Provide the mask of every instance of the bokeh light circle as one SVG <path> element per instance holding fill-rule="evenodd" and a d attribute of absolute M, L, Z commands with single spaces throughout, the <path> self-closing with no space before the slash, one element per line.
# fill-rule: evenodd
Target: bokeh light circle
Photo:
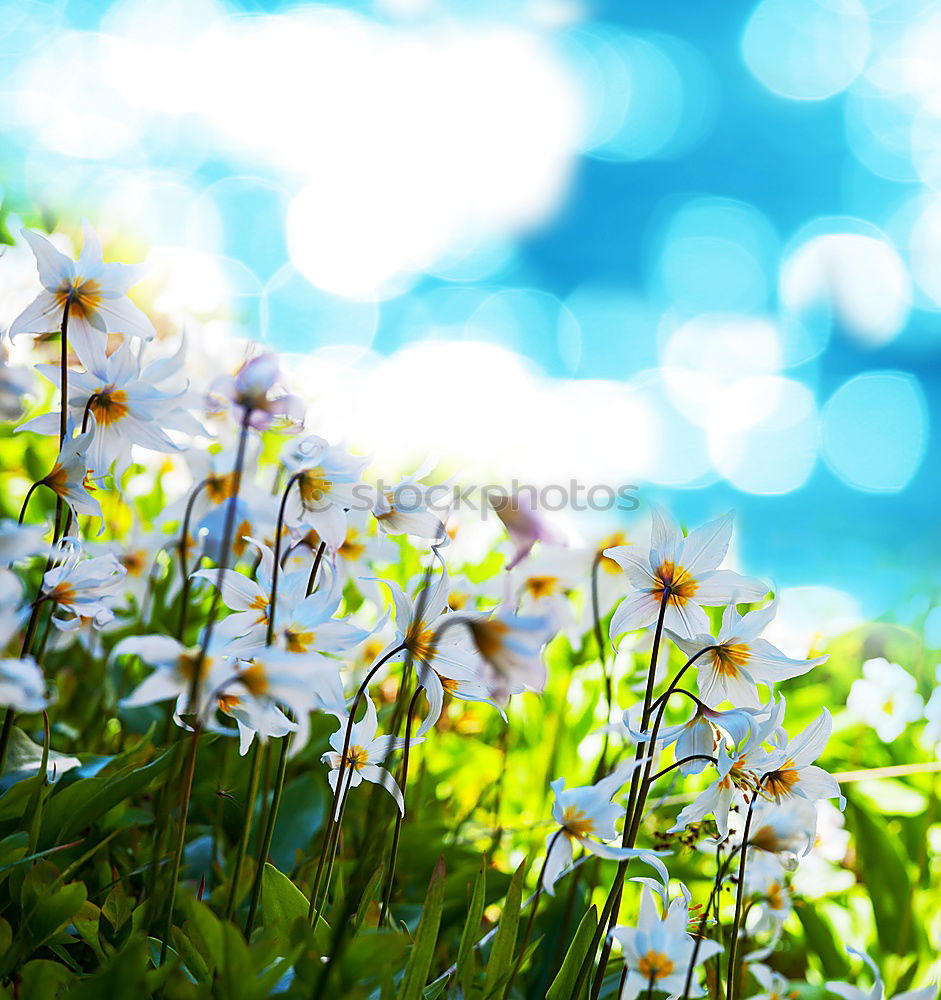
<path fill-rule="evenodd" d="M 749 69 L 768 89 L 784 97 L 799 100 L 820 100 L 833 96 L 848 87 L 864 68 L 870 47 L 869 21 L 866 10 L 858 0 L 762 0 L 754 10 L 745 29 L 742 41 L 743 56 Z"/>
<path fill-rule="evenodd" d="M 895 371 L 880 371 L 861 374 L 844 383 L 828 400 L 822 413 L 822 442 L 824 458 L 834 473 L 847 484 L 858 489 L 874 492 L 898 492 L 906 487 L 919 469 L 924 455 L 928 432 L 927 405 L 919 382 L 911 374 Z"/>

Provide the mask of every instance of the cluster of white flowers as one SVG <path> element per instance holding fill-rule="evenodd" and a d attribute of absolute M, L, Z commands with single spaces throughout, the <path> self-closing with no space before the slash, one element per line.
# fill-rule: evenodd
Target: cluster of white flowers
<path fill-rule="evenodd" d="M 291 391 L 274 354 L 255 349 L 233 373 L 190 379 L 184 342 L 168 354 L 147 317 L 126 297 L 135 273 L 122 265 L 104 263 L 99 238 L 86 226 L 84 248 L 74 263 L 38 233 L 24 233 L 36 256 L 42 292 L 12 324 L 9 335 L 61 333 L 61 361 L 36 367 L 59 390 L 60 410 L 36 415 L 17 430 L 58 438 L 58 458 L 24 498 L 45 486 L 57 504 L 50 530 L 21 523 L 0 525 L 0 617 L 3 648 L 17 642 L 21 653 L 0 660 L 0 703 L 7 708 L 0 759 L 6 754 L 14 714 L 41 712 L 54 700 L 41 668 L 47 647 L 101 643 L 119 676 L 131 676 L 133 656 L 149 671 L 118 701 L 121 713 L 171 701 L 174 722 L 197 738 L 203 730 L 238 738 L 241 753 L 277 738 L 287 756 L 308 744 L 313 712 L 335 717 L 338 726 L 321 758 L 334 794 L 331 823 L 340 824 L 348 791 L 366 781 L 384 787 L 404 814 L 407 789 L 396 781 L 388 764 L 428 738 L 450 698 L 491 704 L 503 717 L 513 695 L 544 690 L 548 679 L 542 650 L 553 635 L 584 632 L 569 593 L 590 575 L 595 628 L 611 611 L 610 638 L 651 649 L 642 699 L 617 709 L 624 721 L 605 727 L 605 748 L 593 784 L 579 788 L 554 780 L 555 805 L 536 900 L 575 865 L 575 846 L 619 864 L 598 934 L 604 957 L 617 944 L 623 965 L 621 1000 L 652 992 L 699 996 L 698 967 L 723 949 L 704 937 L 709 906 L 690 930 L 690 891 L 681 883 L 673 895 L 664 851 L 636 846 L 651 791 L 668 774 L 693 783 L 660 848 L 677 838 L 726 856 L 715 885 L 737 873 L 739 902 L 730 942 L 728 997 L 740 975 L 735 959 L 742 895 L 757 905 L 749 934 L 768 932 L 772 946 L 791 907 L 786 876 L 815 843 L 818 805 L 841 796 L 836 780 L 816 765 L 831 732 L 826 709 L 795 737 L 784 728 L 785 703 L 776 686 L 818 667 L 826 657 L 792 659 L 761 636 L 778 611 L 767 584 L 720 567 L 732 540 L 731 514 L 684 534 L 665 512 L 654 508 L 646 545 L 619 538 L 582 550 L 569 549 L 525 502 L 496 505 L 511 544 L 503 577 L 474 585 L 449 574 L 449 556 L 460 543 L 460 525 L 426 503 L 428 470 L 421 469 L 391 490 L 376 492 L 372 510 L 358 509 L 368 461 L 304 429 L 305 403 Z M 904 671 L 884 661 L 867 662 L 849 704 L 889 741 L 924 709 Z M 99 496 L 106 487 L 130 500 L 141 451 L 157 454 L 167 475 L 166 503 L 152 523 L 116 532 Z M 379 715 L 370 685 L 396 664 L 417 683 L 404 734 L 379 732 Z M 656 871 L 646 878 L 634 926 L 618 924 L 624 872 L 634 858 Z M 146 627 L 154 574 L 161 576 L 179 624 L 172 634 Z M 420 553 L 416 578 L 384 579 L 380 571 L 404 557 L 389 537 L 408 535 Z M 20 370 L 5 365 L 0 373 L 0 411 L 15 416 L 28 383 Z M 771 996 L 781 995 L 780 976 L 753 960 L 750 970 Z M 260 455 L 272 452 L 273 432 L 284 433 L 273 488 Z M 33 595 L 20 582 L 35 560 L 46 561 Z M 686 721 L 663 721 L 682 697 L 692 706 Z M 668 679 L 668 642 L 684 664 Z M 696 674 L 696 693 L 679 684 L 690 672 Z M 937 727 L 941 703 L 932 699 L 928 712 Z M 363 602 L 346 600 L 350 583 Z M 310 907 L 318 907 L 319 872 Z M 414 709 L 424 716 L 412 733 Z"/>

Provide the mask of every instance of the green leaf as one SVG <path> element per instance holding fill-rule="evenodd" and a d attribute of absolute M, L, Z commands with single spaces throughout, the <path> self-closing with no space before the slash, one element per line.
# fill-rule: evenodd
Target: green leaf
<path fill-rule="evenodd" d="M 399 1000 L 419 1000 L 430 970 L 438 934 L 443 906 L 445 881 L 444 876 L 445 872 L 443 859 L 439 858 L 431 878 L 420 920 L 399 993 Z"/>
<path fill-rule="evenodd" d="M 515 872 L 508 889 L 502 914 L 488 959 L 484 989 L 484 997 L 489 997 L 499 989 L 511 973 L 519 921 L 526 862 L 524 860 Z"/>
<path fill-rule="evenodd" d="M 7 953 L 0 962 L 0 976 L 7 976 L 19 961 L 28 957 L 70 922 L 86 901 L 86 889 L 84 883 L 71 883 L 51 893 L 48 886 L 42 884 L 42 869 L 36 868 L 30 874 L 24 883 L 22 894 L 24 915 L 17 929 L 16 938 Z"/>
<path fill-rule="evenodd" d="M 352 935 L 358 933 L 364 921 L 370 906 L 374 901 L 385 870 L 385 866 L 383 862 L 378 866 L 368 882 L 360 900 L 358 908 L 353 920 Z"/>
<path fill-rule="evenodd" d="M 900 944 L 901 915 L 911 906 L 911 883 L 906 863 L 888 834 L 885 822 L 876 823 L 866 810 L 855 803 L 850 803 L 855 823 L 856 836 L 855 841 L 859 864 L 860 881 L 865 883 L 872 903 L 881 948 L 886 952 L 903 953 Z"/>
<path fill-rule="evenodd" d="M 40 843 L 46 846 L 74 838 L 75 834 L 92 825 L 114 807 L 141 791 L 168 768 L 173 758 L 175 748 L 171 747 L 145 766 L 123 769 L 115 775 L 102 775 L 77 781 L 53 795 L 45 807 Z"/>
<path fill-rule="evenodd" d="M 424 989 L 422 993 L 423 1000 L 436 1000 L 443 995 L 451 979 L 450 973 L 446 973 L 440 977 Z"/>
<path fill-rule="evenodd" d="M 572 996 L 582 963 L 588 951 L 597 926 L 597 908 L 593 905 L 584 915 L 569 946 L 558 974 L 546 994 L 546 1000 L 567 1000 Z"/>
<path fill-rule="evenodd" d="M 465 995 L 469 995 L 475 970 L 474 947 L 479 934 L 481 921 L 485 904 L 486 890 L 486 860 L 482 858 L 478 874 L 474 886 L 466 921 L 463 930 L 459 947 L 455 973 L 456 979 Z"/>
<path fill-rule="evenodd" d="M 309 908 L 309 900 L 291 880 L 270 863 L 266 863 L 263 870 L 261 907 L 265 929 L 273 933 L 277 940 L 288 942 L 291 928 L 300 917 L 306 920 Z"/>
<path fill-rule="evenodd" d="M 845 951 L 836 943 L 835 932 L 829 921 L 815 905 L 806 902 L 795 905 L 794 909 L 802 925 L 806 938 L 808 952 L 814 954 L 819 961 L 824 975 L 829 979 L 842 979 L 848 974 L 850 967 Z"/>

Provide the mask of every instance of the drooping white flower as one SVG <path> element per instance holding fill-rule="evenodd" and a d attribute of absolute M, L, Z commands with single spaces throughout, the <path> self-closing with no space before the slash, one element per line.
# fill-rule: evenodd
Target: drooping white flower
<path fill-rule="evenodd" d="M 769 711 L 767 706 L 761 709 L 733 709 L 726 711 L 713 710 L 699 701 L 690 719 L 685 722 L 660 728 L 657 735 L 657 742 L 662 748 L 674 744 L 676 761 L 694 758 L 677 766 L 680 773 L 688 775 L 701 773 L 708 764 L 708 760 L 702 759 L 715 754 L 721 740 L 726 736 L 729 746 L 736 746 L 750 734 L 758 722 L 767 718 Z M 623 723 L 634 742 L 649 742 L 653 733 L 652 728 L 642 733 L 634 728 L 642 712 L 642 704 L 638 703 L 624 713 Z"/>
<path fill-rule="evenodd" d="M 51 701 L 44 674 L 31 656 L 20 658 L 0 658 L 0 706 L 13 709 L 18 712 L 32 713 L 41 711 L 49 705 Z"/>
<path fill-rule="evenodd" d="M 620 860 L 652 854 L 649 850 L 623 847 L 606 843 L 617 836 L 616 821 L 624 816 L 624 808 L 611 800 L 629 777 L 633 764 L 619 769 L 590 786 L 565 788 L 565 778 L 558 778 L 550 784 L 555 797 L 551 814 L 560 828 L 549 833 L 546 838 L 546 855 L 542 886 L 552 896 L 554 884 L 572 864 L 574 843 L 578 843 L 587 851 L 605 859 Z"/>
<path fill-rule="evenodd" d="M 684 905 L 670 906 L 662 918 L 658 912 L 653 892 L 646 888 L 642 892 L 637 927 L 615 927 L 611 933 L 621 946 L 627 973 L 619 1000 L 630 1000 L 651 990 L 675 996 L 682 995 L 696 943 L 687 931 L 688 911 Z M 703 940 L 699 945 L 696 964 L 702 964 L 722 949 L 715 941 Z M 699 997 L 705 995 L 694 975 L 691 985 L 691 996 Z"/>
<path fill-rule="evenodd" d="M 559 544 L 562 540 L 560 534 L 551 527 L 535 506 L 532 497 L 523 491 L 511 495 L 507 494 L 490 498 L 490 503 L 506 529 L 515 551 L 506 568 L 511 571 L 528 556 L 537 542 L 548 542 Z"/>
<path fill-rule="evenodd" d="M 104 262 L 100 240 L 94 230 L 87 224 L 83 227 L 84 245 L 78 260 L 74 262 L 58 250 L 44 237 L 25 228 L 22 233 L 34 252 L 43 291 L 10 326 L 11 337 L 21 333 L 45 334 L 59 331 L 65 307 L 69 302 L 68 343 L 86 368 L 96 367 L 104 360 L 108 334 L 117 334 L 151 340 L 156 330 L 147 318 L 127 297 L 127 291 L 138 279 L 137 269 L 123 264 Z"/>
<path fill-rule="evenodd" d="M 443 519 L 435 510 L 443 512 L 441 498 L 448 495 L 449 487 L 445 484 L 429 486 L 419 481 L 424 470 L 419 470 L 415 475 L 401 479 L 395 486 L 377 493 L 374 502 L 373 513 L 379 526 L 386 534 L 393 535 L 405 534 L 442 542 L 445 538 L 445 528 Z"/>
<path fill-rule="evenodd" d="M 862 667 L 862 677 L 853 681 L 847 700 L 847 709 L 858 719 L 874 728 L 879 738 L 885 742 L 892 742 L 904 732 L 908 724 L 917 720 L 922 716 L 924 702 L 917 690 L 917 683 L 914 677 L 897 663 L 891 663 L 881 656 L 866 661 Z"/>
<path fill-rule="evenodd" d="M 192 708 L 188 704 L 197 668 L 199 673 L 197 687 L 207 706 L 211 709 L 211 700 L 236 670 L 235 660 L 220 653 L 218 641 L 203 655 L 199 647 L 186 647 L 174 638 L 161 635 L 138 636 L 134 635 L 121 640 L 112 651 L 112 658 L 135 655 L 155 670 L 119 703 L 124 708 L 133 708 L 171 699 L 176 699 L 175 715 L 177 719 Z"/>
<path fill-rule="evenodd" d="M 73 423 L 70 417 L 66 435 L 61 445 L 58 457 L 51 471 L 40 481 L 67 504 L 76 522 L 80 515 L 101 518 L 99 536 L 104 529 L 104 520 L 99 502 L 89 492 L 89 488 L 93 488 L 87 466 L 87 453 L 95 432 L 94 421 L 88 430 L 73 437 Z"/>
<path fill-rule="evenodd" d="M 314 531 L 334 553 L 345 541 L 347 512 L 358 502 L 358 494 L 365 490 L 361 478 L 367 460 L 350 454 L 338 446 L 332 446 L 322 437 L 312 435 L 294 442 L 282 452 L 282 460 L 288 473 L 299 477 L 296 484 L 289 493 L 285 507 L 285 521 L 293 530 L 302 527 Z"/>
<path fill-rule="evenodd" d="M 99 628 L 109 623 L 114 617 L 113 609 L 120 599 L 125 569 L 112 554 L 83 559 L 81 548 L 76 539 L 66 539 L 64 544 L 72 546 L 73 550 L 63 563 L 48 570 L 43 577 L 42 597 L 55 605 L 52 621 L 61 631 L 74 631 L 80 627 L 83 619 L 90 620 L 95 627 Z"/>
<path fill-rule="evenodd" d="M 446 690 L 457 697 L 485 701 L 489 700 L 489 689 L 483 679 L 483 665 L 473 646 L 465 617 L 449 611 L 450 578 L 445 564 L 437 547 L 432 547 L 433 556 L 440 565 L 441 573 L 413 599 L 406 595 L 398 585 L 391 581 L 383 581 L 391 594 L 395 610 L 396 636 L 392 647 L 401 646 L 402 650 L 389 658 L 388 663 L 398 662 L 409 656 L 413 659 L 418 681 L 424 690 L 429 704 L 429 711 L 417 733 L 422 737 L 440 718 Z"/>
<path fill-rule="evenodd" d="M 239 424 L 247 420 L 248 425 L 258 430 L 264 430 L 270 427 L 280 418 L 299 425 L 303 420 L 303 405 L 298 397 L 284 392 L 280 389 L 281 377 L 278 358 L 273 353 L 265 351 L 244 363 L 233 376 L 222 376 L 215 380 L 210 388 L 210 398 L 221 402 L 228 406 Z"/>
<path fill-rule="evenodd" d="M 45 528 L 35 525 L 25 524 L 21 525 L 12 519 L 0 519 L 0 563 L 7 564 L 38 554 L 46 548 L 46 544 L 43 539 Z M 4 597 L 7 590 L 3 587 Z"/>
<path fill-rule="evenodd" d="M 791 1000 L 793 991 L 790 981 L 784 976 L 759 962 L 748 963 L 748 970 L 762 988 L 762 992 L 753 995 L 747 1000 Z"/>
<path fill-rule="evenodd" d="M 650 547 L 646 553 L 633 546 L 618 546 L 605 550 L 604 555 L 618 563 L 624 571 L 632 588 L 612 617 L 610 632 L 613 639 L 623 633 L 648 626 L 656 622 L 665 600 L 664 626 L 680 636 L 689 637 L 709 632 L 709 621 L 702 608 L 760 600 L 767 592 L 767 586 L 761 582 L 718 567 L 728 551 L 732 529 L 732 514 L 695 529 L 686 538 L 665 512 L 658 508 L 653 510 Z"/>
<path fill-rule="evenodd" d="M 776 683 L 804 674 L 812 668 L 826 662 L 827 656 L 804 660 L 789 658 L 759 635 L 775 615 L 777 604 L 776 600 L 765 608 L 740 615 L 732 603 L 725 608 L 718 636 L 714 639 L 708 634 L 695 635 L 692 639 L 670 632 L 671 638 L 689 658 L 709 647 L 715 647 L 702 654 L 696 662 L 700 698 L 708 705 L 714 707 L 728 701 L 737 707 L 757 707 L 763 703 L 756 685 L 766 685 L 771 692 Z"/>
<path fill-rule="evenodd" d="M 872 988 L 868 991 L 853 985 L 829 981 L 825 984 L 827 991 L 841 997 L 845 1000 L 882 1000 L 885 996 L 885 988 L 879 969 L 867 953 L 848 946 L 845 948 L 849 954 L 862 960 L 871 970 L 874 981 Z M 938 983 L 933 983 L 928 986 L 896 994 L 891 1000 L 936 1000 L 938 993 Z"/>
<path fill-rule="evenodd" d="M 539 693 L 545 689 L 548 674 L 542 651 L 554 632 L 551 622 L 542 617 L 523 617 L 506 608 L 498 608 L 491 614 L 467 616 L 467 620 L 476 648 L 486 665 L 484 680 L 496 705 L 505 706 L 511 696 L 526 690 Z"/>
<path fill-rule="evenodd" d="M 378 722 L 375 705 L 367 695 L 366 700 L 366 712 L 363 719 L 353 725 L 348 749 L 344 761 L 343 782 L 342 791 L 337 801 L 336 815 L 339 816 L 345 796 L 350 788 L 357 787 L 365 780 L 382 786 L 391 794 L 402 814 L 405 808 L 403 794 L 396 781 L 384 766 L 391 752 L 405 746 L 404 739 L 390 736 L 376 736 Z M 335 793 L 339 776 L 347 723 L 346 719 L 341 719 L 341 726 L 330 738 L 330 745 L 334 749 L 323 754 L 321 760 L 329 765 L 328 781 Z M 411 745 L 423 742 L 424 737 L 417 737 L 410 740 Z"/>
<path fill-rule="evenodd" d="M 95 419 L 95 429 L 86 453 L 89 470 L 96 476 L 106 475 L 114 467 L 115 478 L 119 481 L 131 463 L 133 446 L 162 453 L 179 451 L 179 447 L 166 434 L 164 426 L 178 406 L 178 397 L 153 388 L 146 366 L 142 367 L 129 345 L 125 343 L 110 355 L 90 364 L 87 372 L 71 372 L 69 378 L 69 413 L 80 427 L 86 408 Z M 16 428 L 18 432 L 28 430 L 47 435 L 58 435 L 58 413 L 45 413 Z M 60 373 L 58 366 L 42 365 L 38 369 L 55 384 L 59 385 Z"/>
<path fill-rule="evenodd" d="M 723 736 L 715 750 L 717 775 L 710 785 L 682 810 L 670 832 L 681 832 L 689 824 L 701 821 L 707 815 L 713 814 L 721 839 L 729 836 L 729 816 L 733 805 L 745 806 L 756 793 L 759 780 L 785 760 L 786 756 L 779 752 L 771 753 L 765 744 L 780 726 L 785 707 L 783 700 L 768 706 L 765 716 L 750 721 L 748 736 L 736 746 Z"/>

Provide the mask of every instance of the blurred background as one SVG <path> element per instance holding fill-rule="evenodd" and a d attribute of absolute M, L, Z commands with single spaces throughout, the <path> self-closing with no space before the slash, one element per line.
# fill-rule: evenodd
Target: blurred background
<path fill-rule="evenodd" d="M 661 500 L 689 522 L 733 508 L 739 512 L 739 559 L 752 572 L 807 591 L 835 616 L 882 615 L 925 627 L 929 646 L 941 646 L 941 607 L 937 608 L 939 450 L 941 263 L 941 14 L 933 0 L 675 0 L 662 4 L 557 0 L 385 0 L 344 4 L 142 0 L 120 2 L 0 0 L 0 179 L 7 242 L 39 211 L 49 227 L 84 216 L 147 268 L 150 303 L 194 342 L 253 336 L 292 356 L 316 405 L 313 430 L 403 462 L 447 455 L 468 480 L 637 485 L 643 501 Z"/>

